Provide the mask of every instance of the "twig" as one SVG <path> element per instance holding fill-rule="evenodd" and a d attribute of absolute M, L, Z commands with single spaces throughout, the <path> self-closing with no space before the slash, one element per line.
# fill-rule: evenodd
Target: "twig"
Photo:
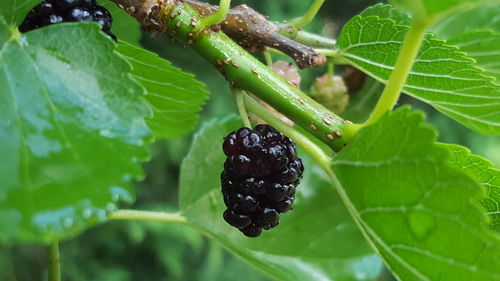
<path fill-rule="evenodd" d="M 279 33 L 278 27 L 268 20 L 262 15 L 246 5 L 241 5 L 229 10 L 226 19 L 221 22 L 219 26 L 214 27 L 216 30 L 221 29 L 230 37 L 241 46 L 251 51 L 265 51 L 267 47 L 276 49 L 293 58 L 300 68 L 318 67 L 323 65 L 326 61 L 325 56 L 315 52 L 313 48 L 297 42 Z M 203 16 L 211 16 L 217 12 L 218 7 L 194 0 L 186 0 L 185 2 L 189 4 Z"/>
<path fill-rule="evenodd" d="M 342 149 L 351 139 L 357 130 L 356 126 L 333 113 L 285 80 L 275 72 L 244 50 L 222 32 L 217 32 L 211 29 L 204 29 L 196 34 L 195 29 L 200 21 L 200 14 L 189 5 L 178 1 L 168 0 L 164 1 L 154 0 L 111 0 L 121 6 L 152 32 L 161 32 L 192 47 L 195 51 L 218 69 L 233 86 L 252 93 L 277 110 L 298 125 L 322 141 L 336 151 Z"/>

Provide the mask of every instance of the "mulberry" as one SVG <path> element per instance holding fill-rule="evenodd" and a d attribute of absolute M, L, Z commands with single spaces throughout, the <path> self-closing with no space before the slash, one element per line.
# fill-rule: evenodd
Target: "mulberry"
<path fill-rule="evenodd" d="M 295 192 L 303 172 L 303 163 L 296 155 L 296 146 L 293 141 L 269 125 L 257 125 L 254 130 L 247 128 L 242 128 L 229 134 L 223 144 L 223 150 L 227 157 L 221 177 L 223 198 L 227 208 L 222 217 L 231 225 L 237 228 L 247 236 L 254 237 L 260 235 L 262 229 L 271 229 L 279 224 L 280 214 L 291 210 L 295 197 Z"/>
<path fill-rule="evenodd" d="M 100 24 L 103 32 L 116 41 L 116 36 L 111 32 L 112 20 L 112 16 L 106 8 L 96 4 L 95 0 L 45 0 L 31 10 L 19 28 L 20 32 L 26 32 L 45 26 L 65 22 L 70 22 L 93 21 Z"/>

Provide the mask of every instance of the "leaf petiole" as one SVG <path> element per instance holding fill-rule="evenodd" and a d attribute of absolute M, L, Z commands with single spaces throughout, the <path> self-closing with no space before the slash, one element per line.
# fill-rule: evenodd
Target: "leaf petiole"
<path fill-rule="evenodd" d="M 334 73 L 334 65 L 333 60 L 330 59 L 328 62 L 327 67 L 327 71 L 328 77 L 330 81 L 333 81 Z"/>
<path fill-rule="evenodd" d="M 306 25 L 312 21 L 316 15 L 323 4 L 325 0 L 315 0 L 305 15 L 301 17 L 290 21 L 291 25 L 298 29 Z"/>
<path fill-rule="evenodd" d="M 266 51 L 263 53 L 265 62 L 267 66 L 271 66 L 273 63 L 273 61 L 270 51 Z"/>
<path fill-rule="evenodd" d="M 201 19 L 200 23 L 197 26 L 194 30 L 196 33 L 205 27 L 209 27 L 213 25 L 217 24 L 223 21 L 226 17 L 228 13 L 230 8 L 231 0 L 220 0 L 219 6 L 217 11 L 216 13 Z"/>
<path fill-rule="evenodd" d="M 403 43 L 402 47 L 397 59 L 396 64 L 389 78 L 389 80 L 375 108 L 368 119 L 363 125 L 364 126 L 370 125 L 377 121 L 387 112 L 391 110 L 396 104 L 412 67 L 414 61 L 417 56 L 424 38 L 427 25 L 426 21 L 418 20 L 416 17 L 413 21 Z"/>
<path fill-rule="evenodd" d="M 236 102 L 238 110 L 244 125 L 245 126 L 249 128 L 252 128 L 248 116 L 244 101 L 244 97 L 245 93 L 244 91 L 238 88 L 232 88 L 232 91 L 235 97 Z"/>
<path fill-rule="evenodd" d="M 315 52 L 322 54 L 328 57 L 335 57 L 339 55 L 339 50 L 329 49 L 317 48 L 319 49 L 314 49 Z"/>
<path fill-rule="evenodd" d="M 179 213 L 173 213 L 159 212 L 149 211 L 133 210 L 129 210 L 123 209 L 125 210 L 118 210 L 114 212 L 109 215 L 109 219 L 114 220 L 140 220 L 151 221 L 166 222 L 184 224 L 188 224 L 187 218 L 183 216 Z"/>

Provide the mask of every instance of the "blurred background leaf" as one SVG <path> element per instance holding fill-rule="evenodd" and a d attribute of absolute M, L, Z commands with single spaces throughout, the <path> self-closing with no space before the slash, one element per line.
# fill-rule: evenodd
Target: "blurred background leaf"
<path fill-rule="evenodd" d="M 127 42 L 133 45 L 140 45 L 139 41 L 140 41 L 143 34 L 140 24 L 132 17 L 126 12 L 118 7 L 117 5 L 110 1 L 100 0 L 99 3 L 100 4 L 109 10 L 113 18 L 112 31 L 119 39 Z"/>

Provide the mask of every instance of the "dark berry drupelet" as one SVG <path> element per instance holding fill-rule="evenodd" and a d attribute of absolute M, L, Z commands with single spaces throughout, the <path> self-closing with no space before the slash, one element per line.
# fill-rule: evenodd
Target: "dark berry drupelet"
<path fill-rule="evenodd" d="M 98 22 L 102 27 L 102 31 L 104 32 L 113 39 L 116 40 L 116 36 L 111 31 L 112 21 L 112 17 L 108 10 L 105 8 L 96 4 L 95 0 L 44 0 L 44 1 L 31 10 L 19 28 L 21 32 L 26 32 L 45 26 L 65 22 L 72 22 L 91 21 Z"/>
<path fill-rule="evenodd" d="M 227 157 L 221 177 L 223 199 L 227 208 L 223 215 L 224 219 L 231 225 L 237 228 L 247 236 L 254 237 L 260 235 L 262 229 L 270 229 L 279 224 L 280 213 L 284 213 L 292 209 L 292 205 L 295 199 L 295 191 L 303 172 L 302 160 L 296 157 L 296 147 L 294 142 L 269 125 L 257 125 L 254 130 L 247 128 L 242 128 L 229 134 L 225 139 L 223 149 Z"/>

